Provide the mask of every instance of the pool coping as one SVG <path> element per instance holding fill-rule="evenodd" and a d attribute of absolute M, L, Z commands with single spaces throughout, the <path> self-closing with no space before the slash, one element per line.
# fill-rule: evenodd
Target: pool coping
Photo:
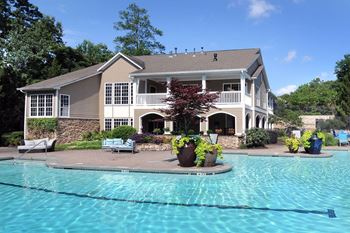
<path fill-rule="evenodd" d="M 333 157 L 333 154 L 331 153 L 312 154 L 300 153 L 295 154 L 289 153 L 281 153 L 277 152 L 271 153 L 264 153 L 258 152 L 260 153 L 254 152 L 236 151 L 224 151 L 223 154 L 230 154 L 245 155 L 255 157 L 284 157 L 291 158 L 295 157 L 304 158 L 328 158 Z M 331 151 L 333 150 L 328 150 Z"/>
<path fill-rule="evenodd" d="M 147 173 L 170 174 L 193 175 L 199 175 L 197 176 L 206 175 L 215 175 L 225 173 L 231 171 L 233 168 L 233 166 L 229 164 L 218 164 L 213 167 L 207 167 L 203 168 L 191 167 L 188 168 L 180 167 L 173 169 L 153 169 L 134 167 L 107 166 L 101 165 L 95 165 L 75 164 L 61 164 L 54 162 L 49 162 L 45 164 L 50 168 L 59 169 L 66 169 L 81 170 L 104 171 L 111 171 L 125 173 Z"/>

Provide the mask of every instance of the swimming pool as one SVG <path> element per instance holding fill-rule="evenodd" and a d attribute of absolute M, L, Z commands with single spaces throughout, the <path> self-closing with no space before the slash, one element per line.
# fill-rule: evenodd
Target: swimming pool
<path fill-rule="evenodd" d="M 232 163 L 234 167 L 231 172 L 213 176 L 201 176 L 135 173 L 123 173 L 51 169 L 38 162 L 23 162 L 5 161 L 0 162 L 0 232 L 171 232 L 347 232 L 350 228 L 350 152 L 334 152 L 335 157 L 322 159 L 261 157 L 249 157 L 245 155 L 225 155 L 226 161 Z"/>

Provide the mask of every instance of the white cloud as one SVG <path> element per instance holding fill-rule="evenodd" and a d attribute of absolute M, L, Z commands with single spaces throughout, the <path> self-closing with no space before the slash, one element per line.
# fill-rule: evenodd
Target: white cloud
<path fill-rule="evenodd" d="M 265 17 L 269 17 L 271 13 L 275 11 L 276 9 L 276 7 L 272 4 L 264 0 L 250 0 L 249 7 L 249 17 L 257 19 Z"/>
<path fill-rule="evenodd" d="M 286 94 L 288 94 L 295 91 L 297 89 L 297 85 L 290 85 L 283 87 L 277 90 L 276 93 L 278 96 Z"/>
<path fill-rule="evenodd" d="M 296 50 L 289 50 L 287 55 L 284 59 L 283 58 L 284 62 L 288 63 L 292 61 L 297 57 L 297 53 Z"/>
<path fill-rule="evenodd" d="M 307 55 L 305 55 L 302 60 L 304 62 L 308 62 L 312 61 L 312 57 Z"/>

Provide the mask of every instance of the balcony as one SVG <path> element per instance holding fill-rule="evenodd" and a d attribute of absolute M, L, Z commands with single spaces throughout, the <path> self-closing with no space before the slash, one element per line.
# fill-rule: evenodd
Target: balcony
<path fill-rule="evenodd" d="M 216 103 L 219 104 L 236 104 L 241 102 L 241 92 L 239 91 L 223 91 L 218 94 L 219 96 Z"/>
<path fill-rule="evenodd" d="M 136 94 L 136 105 L 164 105 L 164 103 L 162 101 L 162 99 L 166 98 L 166 93 L 148 93 L 146 94 Z"/>

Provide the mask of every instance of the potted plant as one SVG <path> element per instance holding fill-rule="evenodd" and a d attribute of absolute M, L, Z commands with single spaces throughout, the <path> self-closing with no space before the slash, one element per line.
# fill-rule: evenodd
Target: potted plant
<path fill-rule="evenodd" d="M 163 128 L 164 134 L 170 134 L 170 130 L 169 127 L 165 127 L 164 130 Z"/>
<path fill-rule="evenodd" d="M 300 140 L 293 135 L 291 137 L 286 139 L 285 142 L 285 144 L 288 148 L 290 153 L 297 153 L 301 144 Z"/>
<path fill-rule="evenodd" d="M 198 137 L 182 136 L 182 135 L 176 137 L 172 139 L 172 150 L 177 156 L 180 166 L 185 167 L 191 167 L 195 165 L 196 156 L 195 152 L 196 146 L 199 142 Z"/>
<path fill-rule="evenodd" d="M 322 145 L 325 141 L 325 136 L 323 132 L 317 130 L 313 132 L 309 130 L 308 130 L 306 131 L 305 131 L 301 138 L 302 143 L 306 152 L 312 154 L 320 154 L 322 147 Z"/>
<path fill-rule="evenodd" d="M 162 130 L 159 128 L 155 128 L 153 131 L 154 134 L 157 135 L 162 134 Z"/>
<path fill-rule="evenodd" d="M 206 141 L 201 139 L 196 148 L 195 151 L 197 158 L 197 159 L 196 163 L 197 167 L 202 166 L 206 167 L 215 166 L 217 158 L 218 156 L 221 160 L 223 158 L 222 153 L 222 146 L 219 144 L 213 144 L 209 143 Z"/>

